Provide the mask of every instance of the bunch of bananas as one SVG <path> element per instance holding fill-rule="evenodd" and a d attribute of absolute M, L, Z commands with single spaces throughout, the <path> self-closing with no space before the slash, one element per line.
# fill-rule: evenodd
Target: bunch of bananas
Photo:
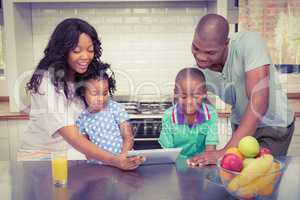
<path fill-rule="evenodd" d="M 280 165 L 278 161 L 274 161 L 272 154 L 266 154 L 262 156 L 255 159 L 250 163 L 236 176 L 230 180 L 226 188 L 231 192 L 239 195 L 240 197 L 249 198 L 253 197 L 257 195 L 265 196 L 270 195 L 273 191 L 274 182 L 280 174 Z"/>

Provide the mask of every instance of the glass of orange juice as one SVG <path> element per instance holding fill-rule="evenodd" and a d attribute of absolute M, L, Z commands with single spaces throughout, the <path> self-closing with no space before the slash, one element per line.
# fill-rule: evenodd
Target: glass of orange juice
<path fill-rule="evenodd" d="M 65 186 L 67 185 L 68 173 L 68 166 L 67 155 L 67 151 L 55 151 L 51 153 L 51 160 L 52 176 L 54 185 L 59 186 Z"/>

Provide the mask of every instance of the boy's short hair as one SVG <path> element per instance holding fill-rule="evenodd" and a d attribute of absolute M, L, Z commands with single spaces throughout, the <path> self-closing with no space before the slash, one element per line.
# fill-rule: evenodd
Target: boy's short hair
<path fill-rule="evenodd" d="M 190 67 L 188 68 L 184 68 L 177 73 L 175 81 L 175 86 L 181 82 L 181 81 L 186 79 L 187 78 L 197 79 L 201 81 L 203 86 L 206 87 L 205 84 L 206 80 L 205 76 L 201 70 L 197 68 Z"/>

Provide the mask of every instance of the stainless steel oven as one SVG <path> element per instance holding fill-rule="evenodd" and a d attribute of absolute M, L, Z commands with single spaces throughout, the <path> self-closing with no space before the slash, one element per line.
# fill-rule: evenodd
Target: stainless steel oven
<path fill-rule="evenodd" d="M 132 126 L 134 137 L 134 149 L 138 150 L 139 149 L 157 149 L 162 147 L 158 144 L 158 139 L 160 134 L 161 128 L 161 118 L 132 118 L 130 121 Z"/>
<path fill-rule="evenodd" d="M 132 126 L 134 137 L 134 149 L 154 149 L 161 148 L 158 142 L 159 137 L 161 129 L 161 119 L 163 114 L 166 109 L 172 106 L 172 102 L 168 101 L 152 102 L 154 101 L 146 102 L 132 101 L 128 102 L 127 100 L 122 102 L 130 116 L 130 121 Z"/>

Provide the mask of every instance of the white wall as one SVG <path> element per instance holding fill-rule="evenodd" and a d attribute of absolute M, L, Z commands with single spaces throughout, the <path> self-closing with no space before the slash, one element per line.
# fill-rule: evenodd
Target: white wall
<path fill-rule="evenodd" d="M 5 78 L 4 77 L 0 77 L 0 96 L 9 96 L 7 85 L 7 82 Z"/>
<path fill-rule="evenodd" d="M 117 76 L 117 94 L 150 94 L 171 93 L 173 89 L 173 81 L 177 72 L 183 67 L 192 66 L 194 62 L 190 49 L 193 35 L 194 28 L 200 17 L 207 13 L 206 3 L 200 2 L 186 3 L 170 2 L 142 2 L 136 3 L 132 2 L 126 3 L 114 3 L 82 4 L 78 5 L 74 9 L 74 5 L 62 4 L 62 9 L 57 9 L 56 4 L 33 4 L 32 13 L 34 63 L 37 63 L 41 56 L 50 35 L 57 24 L 65 18 L 72 17 L 78 17 L 86 20 L 95 27 L 100 37 L 103 44 L 103 60 L 112 64 Z"/>

